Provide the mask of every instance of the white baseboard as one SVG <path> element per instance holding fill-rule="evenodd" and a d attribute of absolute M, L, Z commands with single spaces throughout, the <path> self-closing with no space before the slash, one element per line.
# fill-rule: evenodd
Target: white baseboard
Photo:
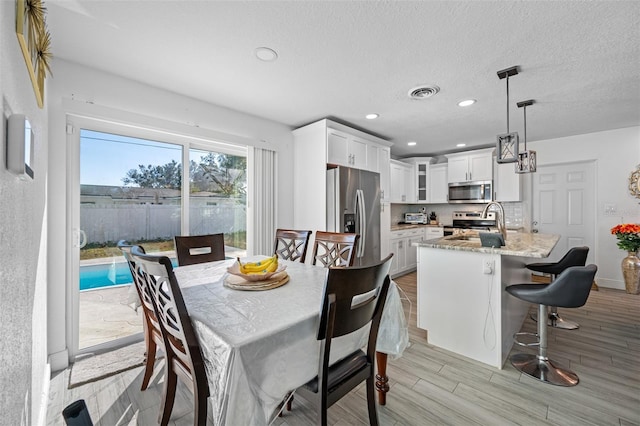
<path fill-rule="evenodd" d="M 595 282 L 599 287 L 606 288 L 616 289 L 621 290 L 625 290 L 625 285 L 623 281 L 608 279 L 596 278 Z"/>

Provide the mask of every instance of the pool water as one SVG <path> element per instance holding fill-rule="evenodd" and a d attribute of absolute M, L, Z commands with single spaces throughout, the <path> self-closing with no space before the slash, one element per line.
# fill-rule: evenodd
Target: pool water
<path fill-rule="evenodd" d="M 130 284 L 133 280 L 127 263 L 123 262 L 115 263 L 84 266 L 80 266 L 80 290 L 86 290 Z M 173 266 L 177 267 L 177 261 L 172 259 Z"/>

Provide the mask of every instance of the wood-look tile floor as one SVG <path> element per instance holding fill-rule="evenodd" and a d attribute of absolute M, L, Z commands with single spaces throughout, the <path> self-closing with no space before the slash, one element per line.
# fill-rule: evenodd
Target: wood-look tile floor
<path fill-rule="evenodd" d="M 580 384 L 570 388 L 552 386 L 522 375 L 507 362 L 503 369 L 499 370 L 426 344 L 426 332 L 416 328 L 416 273 L 411 273 L 395 280 L 413 303 L 409 320 L 411 345 L 400 359 L 389 361 L 388 373 L 391 387 L 385 407 L 378 407 L 380 425 L 497 425 L 508 424 L 531 425 L 640 425 L 640 296 L 628 295 L 624 291 L 605 289 L 592 292 L 586 305 L 577 309 L 560 309 L 562 315 L 580 323 L 580 329 L 572 331 L 549 329 L 549 356 L 575 371 L 580 376 Z M 62 408 L 79 398 L 86 399 L 93 422 L 97 425 L 153 425 L 157 422 L 162 386 L 160 360 L 150 388 L 143 392 L 139 390 L 142 374 L 142 367 L 70 390 L 66 389 L 68 371 L 60 372 L 51 379 L 48 425 L 63 425 Z M 355 425 L 368 424 L 364 389 L 361 385 L 329 410 L 329 423 L 333 425 Z M 273 425 L 306 425 L 315 423 L 314 411 L 300 398 L 295 399 L 292 410 L 274 421 Z M 193 423 L 192 408 L 189 391 L 182 387 L 178 393 L 172 419 L 174 425 L 189 425 Z M 526 319 L 522 331 L 535 331 L 537 325 L 530 319 Z"/>

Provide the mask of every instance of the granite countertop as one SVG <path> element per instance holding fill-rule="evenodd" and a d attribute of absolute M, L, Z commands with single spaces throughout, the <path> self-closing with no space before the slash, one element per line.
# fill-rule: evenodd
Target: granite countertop
<path fill-rule="evenodd" d="M 403 230 L 410 229 L 418 228 L 431 227 L 442 227 L 446 225 L 440 224 L 435 225 L 429 224 L 397 224 L 395 225 L 391 225 L 390 229 L 393 231 Z"/>
<path fill-rule="evenodd" d="M 509 233 L 505 242 L 505 246 L 500 248 L 482 247 L 479 240 L 473 237 L 477 237 L 477 233 L 468 233 L 470 240 L 459 239 L 461 235 L 454 235 L 418 243 L 413 243 L 414 246 L 421 247 L 435 248 L 458 251 L 466 251 L 525 257 L 536 258 L 547 258 L 558 241 L 561 236 L 554 234 L 524 233 Z"/>

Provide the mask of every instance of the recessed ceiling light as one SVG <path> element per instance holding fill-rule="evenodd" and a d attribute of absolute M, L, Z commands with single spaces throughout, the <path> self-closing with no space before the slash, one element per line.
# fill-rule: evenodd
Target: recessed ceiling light
<path fill-rule="evenodd" d="M 460 143 L 455 146 L 457 147 L 464 147 L 467 145 L 464 143 Z"/>
<path fill-rule="evenodd" d="M 375 113 L 370 113 L 372 114 L 368 114 L 364 117 L 367 117 L 365 118 L 371 120 L 375 119 L 379 117 L 379 114 Z"/>
<path fill-rule="evenodd" d="M 459 101 L 458 106 L 463 107 L 469 106 L 474 104 L 477 101 L 474 99 L 469 99 L 467 100 Z"/>
<path fill-rule="evenodd" d="M 406 144 L 409 146 L 415 146 L 417 143 L 413 141 L 409 142 Z"/>
<path fill-rule="evenodd" d="M 270 48 L 266 47 L 257 47 L 254 52 L 257 58 L 262 61 L 269 62 L 275 61 L 278 57 L 277 52 L 274 50 Z"/>

